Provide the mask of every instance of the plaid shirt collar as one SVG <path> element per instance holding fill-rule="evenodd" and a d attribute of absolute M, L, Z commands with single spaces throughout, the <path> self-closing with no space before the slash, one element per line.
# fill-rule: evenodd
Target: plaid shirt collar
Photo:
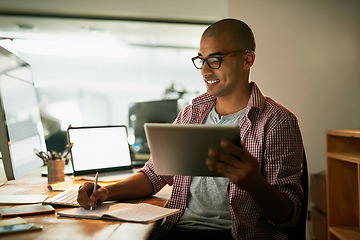
<path fill-rule="evenodd" d="M 256 112 L 260 113 L 263 111 L 265 104 L 266 100 L 265 97 L 255 82 L 251 82 L 251 93 L 250 98 L 247 105 L 247 109 L 245 113 L 245 117 L 249 115 L 249 119 Z M 205 93 L 197 97 L 192 100 L 192 104 L 195 106 L 201 105 L 205 105 L 209 104 L 209 106 L 213 106 L 216 102 L 216 97 L 212 96 L 207 93 Z"/>

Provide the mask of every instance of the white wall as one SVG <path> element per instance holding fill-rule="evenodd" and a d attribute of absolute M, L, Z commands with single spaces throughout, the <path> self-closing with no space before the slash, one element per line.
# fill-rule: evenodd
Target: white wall
<path fill-rule="evenodd" d="M 303 136 L 310 173 L 326 170 L 326 140 L 325 133 L 327 129 L 360 129 L 360 1 L 312 0 L 295 1 L 281 0 L 259 0 L 255 1 L 229 0 L 229 16 L 243 20 L 253 29 L 257 43 L 256 60 L 251 75 L 252 80 L 257 82 L 265 94 L 270 96 L 293 111 L 298 117 Z"/>

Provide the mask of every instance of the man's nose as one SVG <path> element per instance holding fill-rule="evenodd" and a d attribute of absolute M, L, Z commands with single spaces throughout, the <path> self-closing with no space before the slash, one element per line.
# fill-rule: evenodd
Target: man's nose
<path fill-rule="evenodd" d="M 204 61 L 203 66 L 201 70 L 202 75 L 204 76 L 208 74 L 208 73 L 212 73 L 213 71 L 213 69 L 211 69 L 206 61 Z"/>

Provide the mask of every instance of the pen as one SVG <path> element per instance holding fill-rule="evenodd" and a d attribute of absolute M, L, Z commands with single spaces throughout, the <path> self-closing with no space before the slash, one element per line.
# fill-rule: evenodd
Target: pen
<path fill-rule="evenodd" d="M 73 147 L 74 143 L 69 144 L 71 145 L 67 145 L 66 149 L 65 149 L 63 154 L 62 157 L 62 158 L 66 158 L 68 154 L 69 154 L 72 147 Z"/>
<path fill-rule="evenodd" d="M 45 152 L 37 150 L 35 147 L 33 150 L 36 156 L 37 156 L 43 160 L 44 164 L 46 164 L 49 159 L 47 154 Z"/>
<path fill-rule="evenodd" d="M 98 178 L 98 171 L 95 176 L 94 182 L 93 193 L 96 191 L 97 184 Z M 92 211 L 93 207 L 94 206 L 90 206 L 90 211 Z"/>

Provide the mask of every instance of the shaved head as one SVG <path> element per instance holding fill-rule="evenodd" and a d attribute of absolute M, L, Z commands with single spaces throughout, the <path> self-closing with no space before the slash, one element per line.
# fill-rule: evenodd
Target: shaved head
<path fill-rule="evenodd" d="M 223 19 L 209 26 L 203 33 L 202 37 L 217 37 L 222 35 L 226 35 L 230 37 L 232 43 L 236 48 L 241 49 L 246 49 L 254 51 L 256 46 L 254 36 L 252 31 L 249 26 L 245 23 L 239 20 L 233 19 Z"/>

